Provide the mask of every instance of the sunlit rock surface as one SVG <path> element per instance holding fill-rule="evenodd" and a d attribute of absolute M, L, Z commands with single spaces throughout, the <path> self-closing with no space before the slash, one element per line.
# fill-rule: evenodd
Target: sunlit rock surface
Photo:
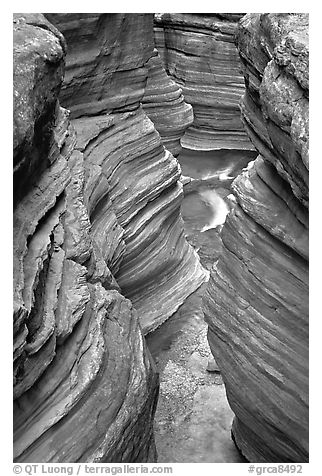
<path fill-rule="evenodd" d="M 104 207 L 109 207 L 115 215 L 115 223 L 110 222 L 107 228 L 109 233 L 114 233 L 114 243 L 118 241 L 118 246 L 108 252 L 116 266 L 111 268 L 124 295 L 130 299 L 138 313 L 143 331 L 147 333 L 157 327 L 176 311 L 185 299 L 208 278 L 200 264 L 197 254 L 185 239 L 180 210 L 183 195 L 178 163 L 171 153 L 163 147 L 159 134 L 141 106 L 150 67 L 154 60 L 153 43 L 153 14 L 51 14 L 47 17 L 61 30 L 67 40 L 68 48 L 66 71 L 66 82 L 63 88 L 62 103 L 71 109 L 72 121 L 77 133 L 76 148 L 84 154 L 85 168 L 88 174 L 93 174 L 95 170 L 101 170 L 100 181 L 91 191 L 101 197 L 108 195 L 109 203 L 101 198 L 95 214 L 98 240 L 105 241 L 101 234 L 100 225 L 106 218 Z M 185 108 L 179 89 L 175 88 L 181 107 Z M 104 79 L 97 75 L 104 72 Z"/>
<path fill-rule="evenodd" d="M 130 301 L 123 296 L 113 274 L 119 269 L 123 230 L 118 224 L 108 196 L 107 182 L 99 166 L 88 166 L 83 154 L 75 149 L 76 139 L 75 132 L 69 121 L 67 110 L 60 107 L 57 97 L 63 77 L 65 44 L 63 37 L 41 14 L 15 14 L 14 19 L 14 219 L 14 319 L 13 323 L 14 345 L 14 460 L 20 462 L 137 462 L 156 461 L 156 455 L 152 425 L 158 389 L 157 377 L 147 353 L 136 313 Z M 103 209 L 105 213 L 103 224 L 98 218 Z"/>
<path fill-rule="evenodd" d="M 205 299 L 205 313 L 209 328 L 208 337 L 212 351 L 220 368 L 226 387 L 228 400 L 236 416 L 232 428 L 234 440 L 245 457 L 251 462 L 308 462 L 308 45 L 308 14 L 248 14 L 242 19 L 238 32 L 238 46 L 244 69 L 246 92 L 242 102 L 242 116 L 250 137 L 260 154 L 234 182 L 232 188 L 237 201 L 222 230 L 223 251 L 213 268 Z"/>
<path fill-rule="evenodd" d="M 194 122 L 186 131 L 181 142 L 182 146 L 188 149 L 202 150 L 221 149 L 254 149 L 240 121 L 239 102 L 244 90 L 244 84 L 243 77 L 240 71 L 241 67 L 234 40 L 238 21 L 244 14 L 183 14 L 167 13 L 155 15 L 155 37 L 156 45 L 168 73 L 182 89 L 186 101 L 193 106 L 194 116 Z"/>

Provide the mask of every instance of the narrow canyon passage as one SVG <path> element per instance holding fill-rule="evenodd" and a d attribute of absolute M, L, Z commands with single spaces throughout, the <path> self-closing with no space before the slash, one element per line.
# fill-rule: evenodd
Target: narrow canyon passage
<path fill-rule="evenodd" d="M 147 343 L 160 375 L 160 394 L 154 423 L 156 443 L 159 462 L 202 462 L 215 463 L 244 462 L 243 458 L 237 450 L 230 436 L 230 432 L 233 415 L 227 401 L 222 378 L 219 372 L 207 371 L 213 360 L 207 339 L 207 326 L 203 318 L 202 299 L 207 284 L 205 283 L 185 301 L 175 314 L 156 330 L 147 336 Z M 251 151 L 222 150 L 201 152 L 184 149 L 178 158 L 181 166 L 184 186 L 184 198 L 181 209 L 188 241 L 193 245 L 199 254 L 202 265 L 209 271 L 221 252 L 220 230 L 229 210 L 230 183 L 257 154 Z"/>
<path fill-rule="evenodd" d="M 13 462 L 20 463 L 61 463 L 226 463 L 235 462 L 270 463 L 308 462 L 309 458 L 309 97 L 309 23 L 308 14 L 202 13 L 67 13 L 13 14 L 13 140 L 13 174 L 14 194 L 13 233 Z"/>

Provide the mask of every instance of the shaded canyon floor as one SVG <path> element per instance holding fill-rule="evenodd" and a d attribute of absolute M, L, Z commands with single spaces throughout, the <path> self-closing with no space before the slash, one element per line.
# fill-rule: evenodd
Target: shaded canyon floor
<path fill-rule="evenodd" d="M 151 353 L 155 360 L 160 377 L 160 394 L 155 419 L 155 435 L 158 454 L 158 462 L 187 463 L 214 463 L 245 462 L 232 441 L 230 432 L 233 414 L 228 404 L 222 378 L 219 372 L 207 372 L 207 365 L 213 360 L 207 339 L 207 326 L 203 319 L 202 298 L 207 284 L 203 284 L 197 291 L 190 295 L 174 315 L 155 331 L 147 336 L 147 343 Z M 185 196 L 181 209 L 187 237 L 199 254 L 202 265 L 209 271 L 221 252 L 220 230 L 229 210 L 230 183 L 249 162 L 255 158 L 256 152 L 223 150 L 204 152 L 184 150 L 178 158 L 182 169 Z"/>

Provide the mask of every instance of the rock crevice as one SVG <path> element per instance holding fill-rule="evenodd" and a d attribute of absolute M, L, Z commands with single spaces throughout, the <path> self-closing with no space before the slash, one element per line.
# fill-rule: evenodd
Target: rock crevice
<path fill-rule="evenodd" d="M 84 155 L 86 169 L 100 167 L 108 188 L 108 197 L 122 236 L 121 254 L 118 258 L 118 268 L 114 273 L 124 295 L 130 299 L 138 312 L 142 328 L 145 333 L 154 329 L 175 312 L 189 294 L 195 290 L 207 277 L 194 250 L 185 240 L 180 210 L 180 205 L 183 196 L 178 163 L 173 156 L 163 145 L 169 143 L 169 134 L 162 126 L 162 115 L 159 110 L 171 112 L 177 121 L 174 128 L 175 138 L 170 140 L 170 147 L 177 152 L 179 140 L 190 120 L 191 107 L 184 103 L 182 95 L 178 87 L 166 77 L 154 48 L 153 31 L 153 16 L 149 14 L 93 14 L 90 22 L 87 15 L 71 14 L 51 14 L 48 18 L 61 30 L 68 42 L 69 50 L 66 61 L 67 79 L 63 88 L 62 103 L 71 109 L 72 122 L 77 132 L 77 147 Z M 90 57 L 96 50 L 95 67 L 89 70 L 83 66 L 80 48 L 83 55 L 87 48 Z M 177 108 L 173 111 L 172 94 L 179 100 Z M 101 82 L 97 71 L 109 71 Z M 76 22 L 79 26 L 85 21 L 80 37 L 77 33 Z M 140 82 L 134 82 L 133 77 L 138 77 Z M 154 126 L 160 128 L 161 137 Z M 160 73 L 157 78 L 154 67 Z M 154 124 L 146 114 L 146 109 Z"/>

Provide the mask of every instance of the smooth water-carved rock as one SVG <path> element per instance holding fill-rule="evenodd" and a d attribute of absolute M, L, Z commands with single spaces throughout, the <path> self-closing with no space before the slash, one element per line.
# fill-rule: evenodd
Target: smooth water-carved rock
<path fill-rule="evenodd" d="M 132 110 L 138 107 L 144 93 L 147 76 L 146 62 L 150 59 L 154 47 L 153 34 L 152 14 L 92 13 L 54 13 L 45 15 L 63 34 L 68 46 L 68 54 L 66 60 L 66 73 L 60 97 L 60 102 L 72 112 L 72 117 L 91 116 L 102 114 L 106 112 Z"/>
<path fill-rule="evenodd" d="M 57 99 L 63 76 L 65 43 L 61 34 L 40 14 L 16 14 L 14 18 L 14 151 L 15 176 L 14 245 L 14 460 L 20 462 L 138 462 L 155 461 L 156 457 L 152 424 L 158 389 L 157 377 L 147 352 L 136 313 L 130 301 L 123 296 L 112 272 L 117 271 L 124 244 L 122 240 L 123 231 L 118 224 L 110 202 L 106 197 L 106 180 L 99 167 L 86 168 L 83 154 L 75 149 L 76 137 L 65 109 L 61 108 Z M 109 217 L 104 216 L 104 224 L 97 222 L 102 208 Z M 102 234 L 108 243 L 103 246 L 95 240 Z M 117 236 L 118 244 L 112 242 Z"/>
<path fill-rule="evenodd" d="M 147 78 L 155 57 L 153 51 L 153 16 L 149 14 L 92 14 L 52 14 L 48 16 L 63 33 L 68 42 L 67 78 L 62 97 L 63 105 L 70 107 L 77 136 L 76 148 L 84 155 L 86 174 L 92 174 L 94 170 L 99 170 L 106 181 L 93 186 L 92 193 L 108 196 L 109 202 L 101 198 L 94 214 L 95 234 L 103 249 L 105 239 L 101 233 L 99 224 L 106 220 L 105 206 L 113 211 L 116 222 L 104 228 L 115 234 L 120 243 L 114 250 L 108 250 L 111 259 L 108 264 L 124 295 L 130 299 L 138 313 L 143 331 L 147 333 L 157 327 L 176 311 L 186 298 L 207 279 L 207 274 L 200 265 L 197 254 L 185 239 L 180 210 L 183 195 L 178 164 L 170 152 L 163 147 L 160 136 L 140 104 L 143 100 Z M 172 89 L 184 111 L 186 107 L 178 87 Z M 104 81 L 96 75 L 105 72 Z M 165 88 L 169 87 L 169 81 L 164 79 Z M 178 138 L 177 123 L 175 132 L 176 142 Z M 76 22 L 81 30 L 78 36 Z"/>
<path fill-rule="evenodd" d="M 184 101 L 181 88 L 166 74 L 160 57 L 156 48 L 153 54 L 147 63 L 148 71 L 148 77 L 145 92 L 142 103 L 145 111 L 154 124 L 161 136 L 162 142 L 167 149 L 176 157 L 182 149 L 180 140 L 186 130 L 193 122 L 193 113 L 192 106 Z"/>
<path fill-rule="evenodd" d="M 45 14 L 63 32 L 69 46 L 65 79 L 61 95 L 61 103 L 72 110 L 72 118 L 84 115 L 96 115 L 108 112 L 137 109 L 141 100 L 146 112 L 160 134 L 164 145 L 173 155 L 178 155 L 181 149 L 180 140 L 185 130 L 193 121 L 192 106 L 184 102 L 181 90 L 176 83 L 167 76 L 156 50 L 152 53 L 154 45 L 152 14 Z"/>
<path fill-rule="evenodd" d="M 182 89 L 186 101 L 193 106 L 194 116 L 193 125 L 188 128 L 181 141 L 182 146 L 189 149 L 201 150 L 222 149 L 247 149 L 252 150 L 253 146 L 246 133 L 240 120 L 239 105 L 240 98 L 244 91 L 244 82 L 240 70 L 240 63 L 234 41 L 237 23 L 244 14 L 181 14 L 168 13 L 155 15 L 155 35 L 156 45 L 168 73 Z"/>
<path fill-rule="evenodd" d="M 227 219 L 222 231 L 223 253 L 213 268 L 205 300 L 205 312 L 209 327 L 208 336 L 212 351 L 219 365 L 226 387 L 228 400 L 236 416 L 232 428 L 233 438 L 244 456 L 251 462 L 308 462 L 308 16 L 303 14 L 248 14 L 241 20 L 237 40 L 245 74 L 246 92 L 242 102 L 242 116 L 251 139 L 261 155 L 233 182 L 233 190 L 237 203 Z"/>

